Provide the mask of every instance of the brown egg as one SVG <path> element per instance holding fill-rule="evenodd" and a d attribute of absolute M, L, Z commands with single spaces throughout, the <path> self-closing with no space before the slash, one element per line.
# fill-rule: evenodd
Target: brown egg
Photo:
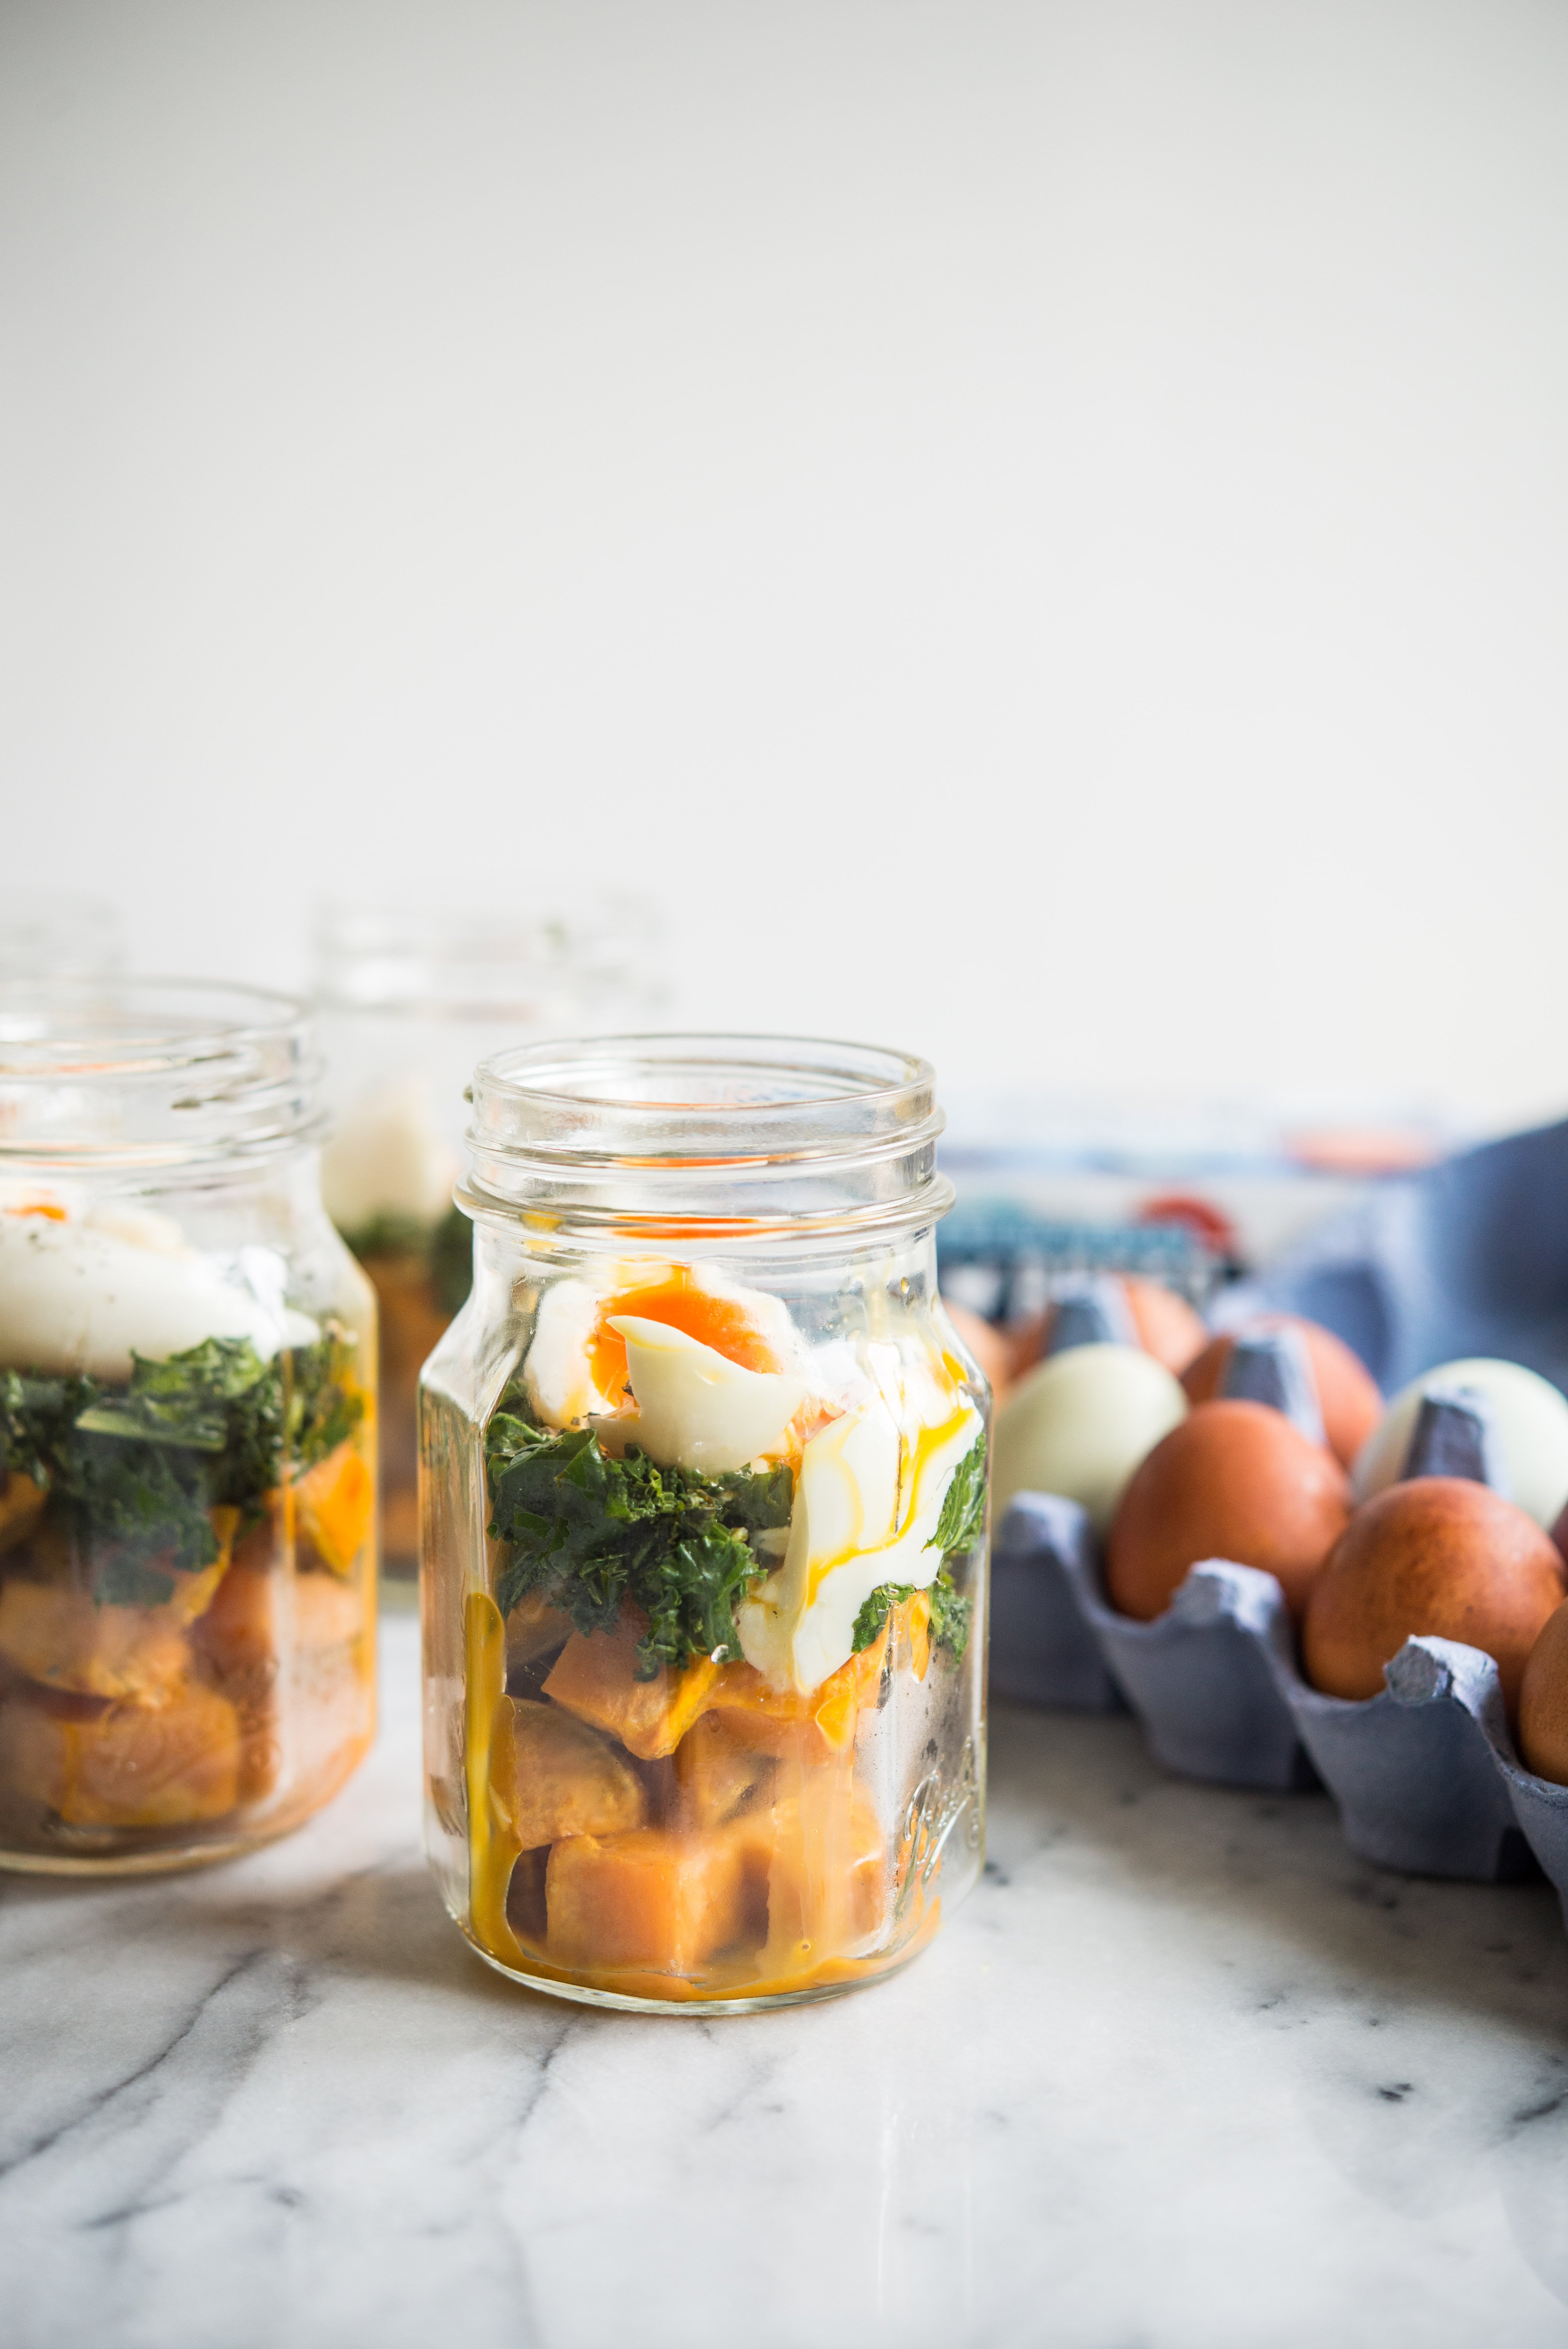
<path fill-rule="evenodd" d="M 1357 1355 L 1335 1334 L 1315 1322 L 1295 1316 L 1265 1316 L 1252 1325 L 1261 1330 L 1289 1327 L 1301 1333 L 1316 1384 L 1327 1445 L 1343 1465 L 1350 1468 L 1367 1437 L 1385 1414 L 1380 1391 Z M 1217 1396 L 1234 1339 L 1226 1334 L 1212 1340 L 1181 1373 L 1183 1384 L 1192 1402 L 1205 1402 Z"/>
<path fill-rule="evenodd" d="M 1316 1572 L 1350 1518 L 1351 1496 L 1345 1473 L 1326 1451 L 1303 1435 L 1284 1413 L 1254 1402 L 1223 1400 L 1202 1403 L 1148 1454 L 1126 1487 L 1111 1527 L 1107 1554 L 1107 1584 L 1112 1602 L 1127 1615 L 1149 1621 L 1162 1612 L 1192 1564 L 1219 1557 L 1266 1570 L 1279 1578 L 1292 1616 L 1298 1618 Z"/>
<path fill-rule="evenodd" d="M 1001 1401 L 1012 1379 L 1012 1349 L 1006 1337 L 975 1312 L 944 1297 L 942 1305 L 960 1339 L 984 1371 L 997 1402 Z"/>
<path fill-rule="evenodd" d="M 1527 1655 L 1568 1588 L 1563 1559 L 1548 1536 L 1521 1509 L 1480 1484 L 1452 1477 L 1419 1477 L 1387 1487 L 1360 1508 L 1328 1557 L 1309 1599 L 1303 1631 L 1303 1660 L 1309 1681 L 1326 1693 L 1351 1699 L 1371 1698 L 1383 1689 L 1383 1668 L 1410 1636 L 1432 1635 L 1466 1642 L 1493 1656 L 1511 1718 L 1517 1702 Z"/>
<path fill-rule="evenodd" d="M 1522 1674 L 1518 1710 L 1518 1744 L 1526 1766 L 1539 1776 L 1568 1785 L 1568 1604 L 1567 1600 L 1548 1618 L 1528 1656 Z"/>
<path fill-rule="evenodd" d="M 1186 1299 L 1156 1280 L 1128 1275 L 1122 1283 L 1139 1340 L 1144 1350 L 1179 1376 L 1204 1347 L 1207 1332 L 1201 1317 Z"/>

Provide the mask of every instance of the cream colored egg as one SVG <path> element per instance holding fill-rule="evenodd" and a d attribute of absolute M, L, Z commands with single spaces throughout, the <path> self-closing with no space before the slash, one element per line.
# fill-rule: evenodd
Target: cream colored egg
<path fill-rule="evenodd" d="M 1175 1375 L 1140 1348 L 1108 1342 L 1073 1348 L 1043 1361 L 1018 1383 L 998 1413 L 995 1431 L 993 1499 L 997 1513 L 1019 1492 L 1037 1491 L 1062 1495 L 1081 1504 L 1100 1533 L 1107 1529 L 1123 1488 L 1144 1457 L 1186 1414 L 1186 1397 Z"/>
<path fill-rule="evenodd" d="M 741 1470 L 759 1455 L 775 1452 L 808 1392 L 806 1380 L 785 1373 L 752 1371 L 671 1325 L 627 1314 L 612 1318 L 609 1326 L 625 1340 L 629 1380 L 636 1410 L 635 1423 L 626 1433 L 658 1464 L 682 1467 L 707 1475 Z"/>
<path fill-rule="evenodd" d="M 151 1234 L 154 1245 L 139 1245 L 124 1232 L 89 1222 L 0 1215 L 0 1365 L 50 1372 L 80 1371 L 114 1382 L 129 1379 L 133 1354 L 159 1361 L 214 1338 L 248 1339 L 263 1360 L 274 1356 L 280 1341 L 279 1324 L 257 1298 L 222 1275 L 209 1260 L 191 1250 L 171 1251 L 162 1232 Z"/>
<path fill-rule="evenodd" d="M 1505 1475 L 1505 1495 L 1549 1531 L 1568 1500 L 1568 1402 L 1548 1381 L 1522 1365 L 1499 1358 L 1467 1358 L 1429 1371 L 1400 1392 L 1361 1449 L 1355 1464 L 1354 1485 L 1357 1500 L 1366 1500 L 1400 1479 L 1424 1392 L 1433 1383 L 1471 1387 L 1490 1404 Z"/>

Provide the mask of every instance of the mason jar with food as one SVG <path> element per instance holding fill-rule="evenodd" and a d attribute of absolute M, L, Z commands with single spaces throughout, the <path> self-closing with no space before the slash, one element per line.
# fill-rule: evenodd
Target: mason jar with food
<path fill-rule="evenodd" d="M 320 1203 L 315 1045 L 302 1005 L 262 990 L 172 981 L 37 979 L 0 983 L 0 1866 L 54 1872 L 122 1872 L 190 1865 L 240 1851 L 294 1826 L 331 1797 L 368 1748 L 375 1718 L 376 1350 L 374 1299 Z"/>
<path fill-rule="evenodd" d="M 937 1299 L 934 1229 L 952 1196 L 934 1161 L 941 1122 L 929 1066 L 902 1054 L 850 1045 L 688 1036 L 521 1048 L 476 1071 L 463 1208 L 475 1221 L 475 1290 L 422 1375 L 422 1571 L 428 1850 L 450 1912 L 485 1959 L 521 1982 L 601 2004 L 719 2011 L 819 1998 L 885 1974 L 919 1952 L 980 1868 L 984 1802 L 988 1388 Z"/>
<path fill-rule="evenodd" d="M 465 1087 L 476 1062 L 505 1043 L 626 1019 L 650 951 L 646 920 L 635 905 L 614 905 L 596 919 L 572 924 L 458 909 L 332 905 L 317 913 L 314 995 L 324 1037 L 332 1129 L 323 1161 L 327 1209 L 372 1281 L 379 1307 L 383 1566 L 393 1577 L 412 1577 L 418 1563 L 418 1383 L 419 1369 L 469 1292 L 471 1227 L 451 1201 L 461 1162 Z"/>

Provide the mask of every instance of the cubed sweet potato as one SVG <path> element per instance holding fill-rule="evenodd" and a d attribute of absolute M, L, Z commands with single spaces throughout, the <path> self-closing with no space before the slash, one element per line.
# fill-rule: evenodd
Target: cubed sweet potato
<path fill-rule="evenodd" d="M 18 1470 L 0 1479 L 0 1552 L 7 1551 L 27 1538 L 40 1519 L 47 1498 L 46 1489 Z"/>
<path fill-rule="evenodd" d="M 552 1846 L 546 1872 L 547 1950 L 551 1961 L 566 1968 L 598 1971 L 628 1968 L 685 1974 L 745 1937 L 762 1937 L 762 1878 L 755 1846 L 739 1839 L 733 1829 L 690 1837 L 645 1826 L 610 1837 L 576 1837 Z"/>
<path fill-rule="evenodd" d="M 252 1802 L 270 1794 L 286 1763 L 292 1781 L 304 1771 L 328 1767 L 336 1747 L 362 1733 L 361 1714 L 369 1717 L 359 1685 L 369 1662 L 359 1654 L 366 1624 L 366 1600 L 358 1589 L 321 1570 L 290 1575 L 280 1564 L 260 1570 L 235 1558 L 210 1607 L 191 1630 L 191 1645 L 209 1679 L 239 1711 L 242 1737 L 242 1798 Z"/>
<path fill-rule="evenodd" d="M 709 1700 L 719 1670 L 707 1657 L 696 1658 L 679 1673 L 662 1669 L 651 1681 L 635 1679 L 637 1644 L 648 1627 L 637 1611 L 624 1607 L 612 1631 L 573 1635 L 544 1683 L 544 1694 L 616 1738 L 633 1754 L 647 1761 L 672 1754 Z"/>
<path fill-rule="evenodd" d="M 108 1699 L 158 1701 L 180 1683 L 188 1672 L 191 1655 L 179 1616 L 172 1609 L 97 1605 L 87 1591 L 11 1577 L 0 1590 L 0 1657 L 16 1671 L 47 1688 Z"/>
<path fill-rule="evenodd" d="M 491 1754 L 490 1786 L 511 1827 L 519 1850 L 527 1850 L 580 1835 L 610 1836 L 645 1824 L 647 1796 L 636 1772 L 610 1741 L 573 1714 L 543 1701 L 502 1699 L 497 1710 Z"/>
<path fill-rule="evenodd" d="M 785 1972 L 857 1951 L 885 1927 L 888 1910 L 887 1847 L 872 1801 L 853 1781 L 846 1761 L 812 1774 L 797 1795 L 738 1822 L 737 1830 L 749 1835 L 767 1871 L 769 1932 L 764 1971 Z"/>
<path fill-rule="evenodd" d="M 375 1482 L 364 1457 L 352 1441 L 345 1441 L 295 1482 L 294 1491 L 298 1535 L 333 1572 L 346 1576 L 351 1569 L 370 1531 L 375 1505 Z"/>
<path fill-rule="evenodd" d="M 77 1826 L 167 1828 L 206 1822 L 232 1809 L 239 1795 L 240 1728 L 233 1707 L 198 1682 L 189 1682 L 159 1705 L 118 1703 L 88 1716 L 79 1703 L 53 1702 L 46 1695 L 11 1698 L 0 1704 L 0 1783 L 9 1801 L 34 1803 Z"/>
<path fill-rule="evenodd" d="M 505 1619 L 507 1668 L 509 1674 L 518 1673 L 560 1649 L 572 1634 L 571 1619 L 537 1591 L 527 1594 Z"/>
<path fill-rule="evenodd" d="M 235 1560 L 220 1582 L 211 1602 L 191 1631 L 197 1651 L 218 1677 L 271 1673 L 284 1649 L 320 1650 L 353 1642 L 365 1628 L 365 1604 L 359 1592 L 331 1575 L 315 1571 L 290 1576 L 279 1567 L 257 1568 Z"/>
<path fill-rule="evenodd" d="M 718 1714 L 710 1713 L 700 1715 L 675 1751 L 674 1764 L 682 1821 L 692 1829 L 706 1829 L 726 1824 L 756 1801 L 777 1775 L 776 1757 L 738 1739 Z"/>
<path fill-rule="evenodd" d="M 888 1646 L 888 1627 L 885 1623 L 878 1638 L 809 1693 L 776 1690 L 750 1664 L 734 1663 L 722 1667 L 707 1703 L 738 1741 L 778 1754 L 791 1754 L 808 1761 L 847 1750 L 852 1744 L 861 1710 L 875 1702 Z"/>

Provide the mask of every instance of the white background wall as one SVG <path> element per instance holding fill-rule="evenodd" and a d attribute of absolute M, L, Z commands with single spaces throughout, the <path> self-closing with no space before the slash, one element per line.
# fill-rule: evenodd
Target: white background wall
<path fill-rule="evenodd" d="M 34 877 L 125 894 L 142 964 L 297 978 L 311 901 L 326 892 L 573 903 L 615 884 L 661 898 L 685 1015 L 919 1043 L 962 1084 L 1436 1101 L 1494 1119 L 1568 1099 L 1563 864 L 1568 840 L 1568 12 L 1558 0 L 11 0 L 0 8 L 0 859 L 5 884 Z"/>

